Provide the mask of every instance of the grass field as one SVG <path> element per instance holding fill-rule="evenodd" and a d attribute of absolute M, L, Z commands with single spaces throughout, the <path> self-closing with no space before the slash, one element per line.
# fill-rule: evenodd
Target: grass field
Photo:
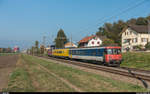
<path fill-rule="evenodd" d="M 123 57 L 124 61 L 122 62 L 121 66 L 126 67 L 137 68 L 141 69 L 150 70 L 150 53 L 142 52 L 126 52 L 128 53 L 123 53 Z"/>
<path fill-rule="evenodd" d="M 134 92 L 132 91 L 138 92 L 147 91 L 147 90 L 139 86 L 128 83 L 123 82 L 118 80 L 112 80 L 111 78 L 107 78 L 99 75 L 86 72 L 70 67 L 65 66 L 60 64 L 58 64 L 40 59 L 37 58 L 32 56 L 25 55 L 21 55 L 19 60 L 17 63 L 16 68 L 12 74 L 10 76 L 9 85 L 8 83 L 8 88 L 4 89 L 4 91 L 22 91 L 20 92 L 29 91 L 43 91 L 64 92 L 65 91 L 70 92 L 77 91 L 98 92 L 96 91 L 105 92 L 109 92 L 107 91 L 113 92 L 115 91 L 120 92 L 118 91 L 125 92 Z M 41 67 L 43 67 L 47 70 L 45 70 Z M 40 67 L 39 65 L 40 63 Z"/>

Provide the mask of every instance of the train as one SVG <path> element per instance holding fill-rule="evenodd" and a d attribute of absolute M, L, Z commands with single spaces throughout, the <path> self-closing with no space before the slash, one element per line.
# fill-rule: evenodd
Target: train
<path fill-rule="evenodd" d="M 100 62 L 98 63 L 103 64 L 107 66 L 120 66 L 120 65 L 122 62 L 122 60 L 121 47 L 117 46 L 105 46 L 107 47 L 102 47 L 86 48 L 72 48 L 56 49 L 50 49 L 48 52 L 48 56 L 59 58 L 68 59 L 82 60 L 93 61 Z"/>

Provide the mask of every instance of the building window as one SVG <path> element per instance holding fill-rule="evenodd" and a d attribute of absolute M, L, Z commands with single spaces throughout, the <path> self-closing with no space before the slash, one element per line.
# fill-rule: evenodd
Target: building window
<path fill-rule="evenodd" d="M 137 38 L 133 38 L 132 41 L 132 43 L 136 43 L 137 42 Z"/>
<path fill-rule="evenodd" d="M 127 43 L 127 39 L 124 39 L 124 43 Z"/>
<path fill-rule="evenodd" d="M 92 41 L 92 44 L 94 44 L 94 41 Z"/>
<path fill-rule="evenodd" d="M 137 42 L 137 38 L 135 38 L 135 44 Z"/>
<path fill-rule="evenodd" d="M 141 38 L 141 41 L 144 42 L 148 42 L 148 38 Z"/>
<path fill-rule="evenodd" d="M 100 42 L 97 42 L 97 44 L 100 44 Z"/>
<path fill-rule="evenodd" d="M 132 43 L 134 43 L 134 39 L 132 39 Z"/>

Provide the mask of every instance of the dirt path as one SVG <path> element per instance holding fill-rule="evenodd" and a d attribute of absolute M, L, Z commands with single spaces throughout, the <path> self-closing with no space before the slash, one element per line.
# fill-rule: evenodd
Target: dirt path
<path fill-rule="evenodd" d="M 18 59 L 18 55 L 13 55 L 9 56 L 0 56 L 0 90 L 1 92 L 4 87 L 5 89 L 8 83 L 8 79 L 9 75 L 15 67 L 16 65 L 16 63 Z"/>

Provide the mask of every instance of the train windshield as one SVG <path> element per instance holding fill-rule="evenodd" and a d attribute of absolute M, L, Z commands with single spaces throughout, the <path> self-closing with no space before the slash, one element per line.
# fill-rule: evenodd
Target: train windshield
<path fill-rule="evenodd" d="M 107 54 L 120 54 L 121 53 L 121 49 L 107 49 Z"/>

